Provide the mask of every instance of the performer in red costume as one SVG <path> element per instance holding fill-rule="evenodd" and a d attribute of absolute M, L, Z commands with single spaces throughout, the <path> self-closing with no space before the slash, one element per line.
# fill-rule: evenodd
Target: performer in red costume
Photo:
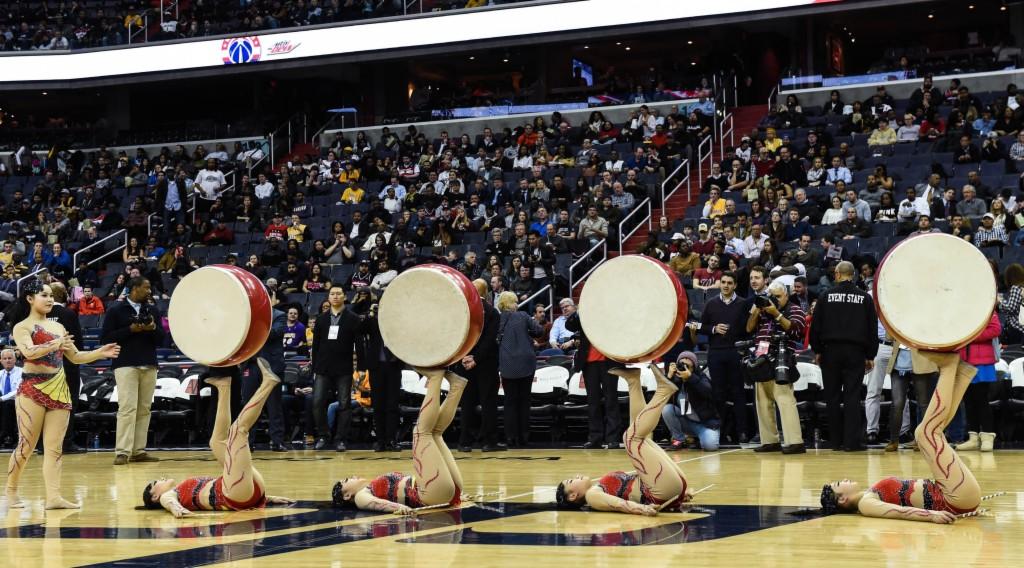
<path fill-rule="evenodd" d="M 623 437 L 623 444 L 627 454 L 636 469 L 636 473 L 612 472 L 596 480 L 581 475 L 562 481 L 556 489 L 556 503 L 563 508 L 579 508 L 585 504 L 596 510 L 655 516 L 659 510 L 677 511 L 683 503 L 691 499 L 686 479 L 679 467 L 650 437 L 661 418 L 662 408 L 678 389 L 661 371 L 656 365 L 652 364 L 651 369 L 657 380 L 657 388 L 650 401 L 646 403 L 640 381 L 640 369 L 630 368 L 613 369 L 609 372 L 625 379 L 629 387 L 630 425 Z"/>
<path fill-rule="evenodd" d="M 931 522 L 945 524 L 954 522 L 957 515 L 975 511 L 981 502 L 980 485 L 945 437 L 944 430 L 953 418 L 976 371 L 975 367 L 963 362 L 957 352 L 947 353 L 919 351 L 915 354 L 931 360 L 938 366 L 940 373 L 937 387 L 925 413 L 924 419 L 915 431 L 917 444 L 935 479 L 906 480 L 892 477 L 881 480 L 865 490 L 856 481 L 844 480 L 825 484 L 820 498 L 823 513 L 856 512 L 871 517 Z"/>
<path fill-rule="evenodd" d="M 214 426 L 210 441 L 211 450 L 222 467 L 222 475 L 218 477 L 190 477 L 177 484 L 174 479 L 163 478 L 150 482 L 143 491 L 143 504 L 150 509 L 165 509 L 178 518 L 191 515 L 193 511 L 226 510 L 243 510 L 261 508 L 268 504 L 288 504 L 294 502 L 288 498 L 270 496 L 265 493 L 266 485 L 262 476 L 253 465 L 249 445 L 249 431 L 259 418 L 266 400 L 274 389 L 279 388 L 281 379 L 274 374 L 266 360 L 259 357 L 258 362 L 263 378 L 260 386 L 240 413 L 236 421 L 229 426 L 231 403 L 231 377 L 207 378 L 206 382 L 218 389 L 218 402 Z"/>
<path fill-rule="evenodd" d="M 394 471 L 371 479 L 350 477 L 336 483 L 332 491 L 332 499 L 336 506 L 353 506 L 361 510 L 406 513 L 418 507 L 445 504 L 456 505 L 461 502 L 462 477 L 451 452 L 443 439 L 443 434 L 453 420 L 467 382 L 465 378 L 443 370 L 418 370 L 427 380 L 427 389 L 414 430 L 413 450 L 414 477 Z M 449 392 L 441 404 L 441 383 L 446 377 L 449 383 Z"/>

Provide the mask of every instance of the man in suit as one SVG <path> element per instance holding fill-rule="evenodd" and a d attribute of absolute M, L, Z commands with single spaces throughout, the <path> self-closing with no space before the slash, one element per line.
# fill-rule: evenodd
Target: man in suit
<path fill-rule="evenodd" d="M 480 443 L 483 452 L 503 451 L 507 447 L 497 442 L 497 397 L 499 385 L 498 372 L 498 349 L 497 336 L 500 323 L 500 314 L 493 304 L 485 280 L 477 279 L 473 283 L 481 297 L 484 309 L 484 323 L 479 340 L 470 352 L 454 369 L 455 373 L 469 380 L 461 402 L 461 414 L 459 451 L 466 452 L 472 451 L 474 436 Z M 477 419 L 476 408 L 479 403 L 481 416 Z"/>
<path fill-rule="evenodd" d="M 5 448 L 14 447 L 18 440 L 18 433 L 16 419 L 15 398 L 22 379 L 22 369 L 16 365 L 17 359 L 14 349 L 5 349 L 0 354 L 0 391 L 0 447 Z"/>
<path fill-rule="evenodd" d="M 54 304 L 48 316 L 51 321 L 55 321 L 61 324 L 73 338 L 76 348 L 80 351 L 84 351 L 83 335 L 79 320 L 78 314 L 66 307 L 68 295 L 66 287 L 60 282 L 50 283 Z M 82 447 L 75 445 L 73 439 L 75 414 L 78 408 L 81 383 L 79 365 L 73 363 L 69 360 L 65 360 L 64 367 L 71 398 L 72 409 L 63 444 L 63 453 L 81 453 L 85 451 Z"/>
<path fill-rule="evenodd" d="M 287 318 L 286 313 L 278 309 L 273 309 L 270 332 L 264 345 L 258 355 L 246 362 L 247 375 L 242 378 L 241 393 L 242 400 L 249 400 L 262 382 L 262 375 L 256 362 L 257 357 L 262 357 L 267 360 L 272 371 L 279 377 L 283 376 L 285 371 L 284 350 L 284 337 L 287 326 Z M 269 435 L 271 440 L 270 447 L 271 451 L 282 452 L 289 450 L 285 445 L 285 430 L 282 400 L 282 388 L 289 388 L 283 382 L 278 388 L 272 391 L 264 407 L 269 419 Z M 250 445 L 254 434 L 250 433 Z"/>
<path fill-rule="evenodd" d="M 345 439 L 351 416 L 350 402 L 354 367 L 353 358 L 357 338 L 363 331 L 363 319 L 345 307 L 346 296 L 341 286 L 332 286 L 328 295 L 330 309 L 320 314 L 315 321 L 310 357 L 314 376 L 313 411 L 319 437 L 315 446 L 315 450 L 325 450 L 332 436 L 329 427 L 327 412 L 329 403 L 328 398 L 333 390 L 339 405 L 334 439 L 338 453 L 346 450 Z"/>
<path fill-rule="evenodd" d="M 381 335 L 377 318 L 378 303 L 374 298 L 370 306 L 359 347 L 362 351 L 360 358 L 361 365 L 360 372 L 370 372 L 371 402 L 373 410 L 373 426 L 376 437 L 374 448 L 375 452 L 400 451 L 397 438 L 400 413 L 399 406 L 402 372 L 404 365 L 386 346 Z"/>

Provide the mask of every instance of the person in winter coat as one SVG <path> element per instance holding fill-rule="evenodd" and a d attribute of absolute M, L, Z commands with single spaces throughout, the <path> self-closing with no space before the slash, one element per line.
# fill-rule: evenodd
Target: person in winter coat
<path fill-rule="evenodd" d="M 528 444 L 530 400 L 532 381 L 536 368 L 536 359 L 531 338 L 542 337 L 543 329 L 529 314 L 518 310 L 518 298 L 514 292 L 503 292 L 499 297 L 497 306 L 500 312 L 500 321 L 498 329 L 499 361 L 499 372 L 505 392 L 505 423 L 507 443 L 509 448 L 524 447 Z"/>

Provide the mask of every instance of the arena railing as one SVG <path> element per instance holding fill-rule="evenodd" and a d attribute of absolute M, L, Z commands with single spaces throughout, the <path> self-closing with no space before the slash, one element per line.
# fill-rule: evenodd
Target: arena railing
<path fill-rule="evenodd" d="M 642 225 L 645 220 L 649 231 L 652 225 L 652 221 L 651 199 L 646 197 L 640 204 L 634 207 L 634 209 L 621 220 L 618 226 L 618 255 L 622 255 L 625 241 L 633 235 Z M 630 219 L 637 215 L 637 219 L 632 222 L 636 223 L 627 232 L 626 227 L 627 223 Z M 638 217 L 641 212 L 645 213 L 643 217 Z"/>
<path fill-rule="evenodd" d="M 684 159 L 665 179 L 662 183 L 660 192 L 661 198 L 661 209 L 664 210 L 668 199 L 685 183 L 687 187 L 687 201 L 692 200 L 691 189 L 689 160 Z M 685 174 L 672 189 L 666 193 L 666 186 L 679 174 L 685 170 Z"/>
<path fill-rule="evenodd" d="M 569 284 L 570 296 L 578 284 L 584 280 L 602 263 L 607 259 L 607 239 L 601 239 L 569 267 Z M 601 252 L 600 258 L 595 261 L 591 260 L 597 251 Z M 586 270 L 577 279 L 573 274 L 578 274 L 580 270 Z M 587 262 L 592 262 L 592 265 L 587 266 Z"/>
<path fill-rule="evenodd" d="M 15 296 L 20 298 L 20 289 L 22 282 L 33 278 L 37 278 L 40 274 L 48 271 L 48 268 L 42 267 L 37 270 L 19 278 L 16 282 L 16 291 Z"/>
<path fill-rule="evenodd" d="M 735 139 L 733 113 L 727 113 L 719 123 L 719 159 L 724 161 L 724 151 L 726 146 L 735 146 Z M 726 144 L 726 137 L 730 141 Z"/>
<path fill-rule="evenodd" d="M 522 308 L 532 302 L 537 298 L 546 293 L 548 300 L 546 307 L 546 311 L 548 315 L 549 321 L 553 321 L 554 288 L 551 284 L 548 284 L 523 301 L 518 304 L 518 308 Z"/>
<path fill-rule="evenodd" d="M 777 84 L 770 93 L 768 97 L 767 104 L 768 112 L 771 112 L 772 109 L 775 108 L 775 102 L 779 91 L 779 87 Z"/>
<path fill-rule="evenodd" d="M 714 136 L 708 136 L 698 144 L 697 150 L 698 168 L 698 180 L 704 180 L 705 178 L 703 171 L 705 160 L 709 162 L 707 166 L 709 174 L 711 170 L 711 161 L 713 161 L 714 140 Z"/>
<path fill-rule="evenodd" d="M 307 115 L 302 112 L 296 112 L 287 119 L 268 135 L 270 151 L 270 159 L 272 167 L 277 164 L 278 158 L 290 153 L 295 145 L 296 139 L 304 142 L 309 139 L 308 134 L 308 122 Z"/>
<path fill-rule="evenodd" d="M 73 265 L 77 271 L 79 256 L 84 252 L 100 245 L 112 239 L 121 237 L 125 240 L 122 244 L 89 261 L 87 265 L 91 265 L 109 256 L 126 248 L 128 240 L 128 234 L 126 229 L 121 229 L 101 239 L 76 251 L 73 256 Z"/>

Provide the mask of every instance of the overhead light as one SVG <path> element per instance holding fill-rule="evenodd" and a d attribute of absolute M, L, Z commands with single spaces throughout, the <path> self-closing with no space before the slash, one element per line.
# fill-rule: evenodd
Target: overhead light
<path fill-rule="evenodd" d="M 589 49 L 589 45 L 585 45 L 584 47 L 583 45 L 583 49 Z"/>
<path fill-rule="evenodd" d="M 48 95 L 48 92 L 44 91 L 41 94 L 44 96 Z"/>
<path fill-rule="evenodd" d="M 507 58 L 503 58 L 503 62 L 506 63 L 510 62 L 509 61 L 509 59 Z"/>
<path fill-rule="evenodd" d="M 616 42 L 616 46 L 620 46 L 623 44 L 620 42 Z"/>
<path fill-rule="evenodd" d="M 851 43 L 855 43 L 856 40 L 855 37 L 851 37 Z"/>
<path fill-rule="evenodd" d="M 1006 11 L 1007 9 L 1008 8 L 1004 5 L 1000 7 L 1000 11 Z"/>
<path fill-rule="evenodd" d="M 927 19 L 934 19 L 934 13 L 929 13 L 927 17 L 929 18 Z"/>
<path fill-rule="evenodd" d="M 697 64 L 697 62 L 695 61 L 691 61 L 690 65 L 692 66 L 696 66 Z"/>
<path fill-rule="evenodd" d="M 688 40 L 687 43 L 689 45 L 693 45 L 694 42 L 692 40 Z"/>
<path fill-rule="evenodd" d="M 969 11 L 970 10 L 972 10 L 976 7 L 973 5 L 974 4 L 968 6 Z"/>
<path fill-rule="evenodd" d="M 475 60 L 475 56 L 471 56 L 470 55 L 469 60 Z"/>
<path fill-rule="evenodd" d="M 628 46 L 626 47 L 625 48 L 626 51 L 630 51 L 631 49 L 632 48 Z"/>

